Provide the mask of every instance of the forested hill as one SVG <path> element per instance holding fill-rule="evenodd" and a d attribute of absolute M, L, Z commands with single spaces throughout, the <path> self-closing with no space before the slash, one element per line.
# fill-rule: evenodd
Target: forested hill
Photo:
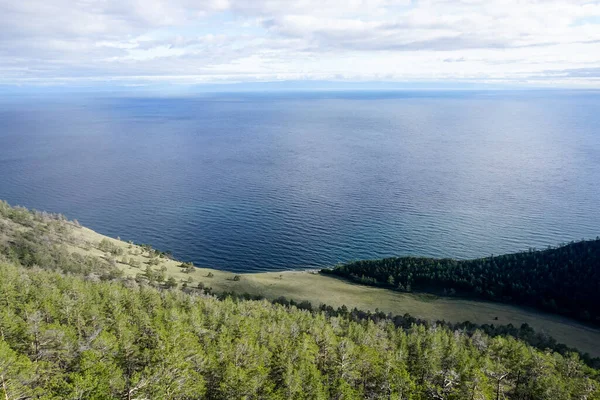
<path fill-rule="evenodd" d="M 439 293 L 475 296 L 479 298 L 533 306 L 600 325 L 600 238 L 595 240 L 575 242 L 556 248 L 539 251 L 531 251 L 470 260 L 463 260 L 404 257 L 352 262 L 323 272 L 345 277 L 360 283 L 388 287 L 403 291 L 430 291 Z"/>
<path fill-rule="evenodd" d="M 199 293 L 187 294 L 180 290 L 155 288 L 129 279 L 114 278 L 102 281 L 93 278 L 14 266 L 0 261 L 0 397 L 8 399 L 369 399 L 567 399 L 600 398 L 599 372 L 584 365 L 575 353 L 565 355 L 540 351 L 510 337 L 490 337 L 480 332 L 472 334 L 439 326 L 414 325 L 406 329 L 396 328 L 389 319 L 356 321 L 343 316 L 335 316 L 259 301 L 219 299 Z"/>

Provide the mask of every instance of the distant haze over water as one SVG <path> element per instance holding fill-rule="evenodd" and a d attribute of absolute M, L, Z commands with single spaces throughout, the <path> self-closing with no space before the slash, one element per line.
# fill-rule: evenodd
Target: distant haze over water
<path fill-rule="evenodd" d="M 0 197 L 11 203 L 64 214 L 102 233 L 172 251 L 177 258 L 192 261 L 197 265 L 244 272 L 325 266 L 345 261 L 401 255 L 470 258 L 537 248 L 600 235 L 600 91 L 466 92 L 427 92 L 379 92 L 242 94 L 216 94 L 185 98 L 17 98 L 0 100 Z"/>

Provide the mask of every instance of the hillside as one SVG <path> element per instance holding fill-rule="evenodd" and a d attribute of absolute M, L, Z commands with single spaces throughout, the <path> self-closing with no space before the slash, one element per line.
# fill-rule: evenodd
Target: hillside
<path fill-rule="evenodd" d="M 541 251 L 531 251 L 470 260 L 437 259 L 416 257 L 403 257 L 378 260 L 359 261 L 339 266 L 325 272 L 344 277 L 360 283 L 381 286 L 403 291 L 422 291 L 449 294 L 467 295 L 488 300 L 507 302 L 537 307 L 543 310 L 561 314 L 600 325 L 600 239 L 577 242 Z"/>
<path fill-rule="evenodd" d="M 386 314 L 401 315 L 409 314 L 420 319 L 432 321 L 442 320 L 454 322 L 469 321 L 474 324 L 498 327 L 511 324 L 517 328 L 526 323 L 541 335 L 550 335 L 559 343 L 564 343 L 594 357 L 600 356 L 600 331 L 562 317 L 504 304 L 399 292 L 381 288 L 354 284 L 332 277 L 304 271 L 290 271 L 237 275 L 229 272 L 205 268 L 193 268 L 147 246 L 141 246 L 104 236 L 79 225 L 76 221 L 69 221 L 61 215 L 30 211 L 0 202 L 0 254 L 4 254 L 10 261 L 29 267 L 36 266 L 86 275 L 90 279 L 134 278 L 136 282 L 157 286 L 175 285 L 186 290 L 201 290 L 215 293 L 234 292 L 240 294 L 247 293 L 253 296 L 263 296 L 271 300 L 282 296 L 298 302 L 309 301 L 315 307 L 324 304 L 335 307 L 345 306 L 349 309 L 380 311 Z M 537 346 L 550 341 L 537 339 L 533 342 Z"/>
<path fill-rule="evenodd" d="M 492 338 L 478 331 L 473 333 L 436 326 L 413 325 L 407 328 L 396 328 L 391 321 L 384 319 L 351 320 L 347 316 L 308 311 L 259 301 L 220 300 L 199 292 L 187 294 L 177 289 L 159 289 L 133 279 L 111 277 L 108 270 L 98 279 L 82 271 L 69 274 L 15 266 L 0 260 L 0 395 L 6 399 L 363 399 L 411 398 L 416 399 L 591 399 L 600 397 L 599 372 L 583 365 L 576 354 L 541 352 L 519 341 L 499 336 Z"/>

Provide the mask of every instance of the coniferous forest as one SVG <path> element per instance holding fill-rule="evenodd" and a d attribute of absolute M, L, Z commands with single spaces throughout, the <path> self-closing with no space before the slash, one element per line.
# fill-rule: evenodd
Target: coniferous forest
<path fill-rule="evenodd" d="M 600 398 L 598 371 L 585 366 L 574 353 L 565 355 L 540 351 L 510 337 L 490 337 L 478 331 L 470 335 L 460 330 L 453 331 L 441 326 L 414 325 L 408 329 L 396 328 L 391 321 L 358 321 L 261 301 L 225 299 L 220 300 L 210 296 L 187 294 L 177 289 L 162 290 L 126 280 L 96 281 L 79 276 L 13 266 L 5 263 L 0 267 L 0 384 L 5 399 L 364 399 L 569 399 Z"/>
<path fill-rule="evenodd" d="M 473 296 L 484 299 L 532 306 L 600 325 L 600 239 L 587 241 L 574 242 L 562 246 L 541 251 L 530 251 L 471 260 L 438 259 L 418 257 L 402 257 L 354 262 L 321 271 L 344 277 L 363 284 L 382 286 L 402 291 L 427 291 L 449 295 Z"/>

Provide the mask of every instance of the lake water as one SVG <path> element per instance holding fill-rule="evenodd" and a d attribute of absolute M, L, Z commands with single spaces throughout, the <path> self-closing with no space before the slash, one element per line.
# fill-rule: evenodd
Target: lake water
<path fill-rule="evenodd" d="M 193 261 L 197 265 L 237 271 L 272 270 L 324 266 L 351 260 L 403 255 L 468 258 L 543 247 L 600 235 L 600 92 L 437 92 L 253 94 L 217 94 L 187 98 L 3 98 L 0 102 L 0 197 L 11 203 L 64 214 L 104 234 L 172 251 L 180 259 Z"/>

